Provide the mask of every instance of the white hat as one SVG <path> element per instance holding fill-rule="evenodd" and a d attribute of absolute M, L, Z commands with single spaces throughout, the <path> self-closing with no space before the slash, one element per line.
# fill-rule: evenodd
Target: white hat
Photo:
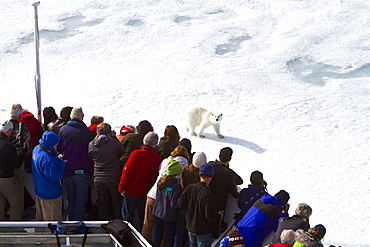
<path fill-rule="evenodd" d="M 11 121 L 7 120 L 5 120 L 5 121 L 1 123 L 1 126 L 0 131 L 2 132 L 6 132 L 11 129 L 13 129 L 13 125 Z"/>
<path fill-rule="evenodd" d="M 73 108 L 71 112 L 71 118 L 74 119 L 83 119 L 84 115 L 81 107 L 75 107 L 77 108 Z"/>
<path fill-rule="evenodd" d="M 192 163 L 195 167 L 199 168 L 203 165 L 207 163 L 207 161 L 205 153 L 201 152 L 196 152 L 193 157 Z"/>

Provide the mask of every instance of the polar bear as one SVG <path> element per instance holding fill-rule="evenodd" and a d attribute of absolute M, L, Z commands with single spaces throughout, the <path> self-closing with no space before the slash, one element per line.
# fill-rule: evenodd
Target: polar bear
<path fill-rule="evenodd" d="M 201 138 L 202 138 L 206 137 L 202 134 L 205 128 L 209 127 L 211 125 L 213 126 L 214 130 L 219 138 L 224 138 L 224 136 L 220 134 L 220 122 L 222 119 L 222 114 L 218 114 L 212 111 L 207 111 L 206 109 L 199 107 L 195 107 L 191 109 L 190 109 L 188 113 L 188 120 L 187 131 L 189 131 L 191 135 L 195 136 L 196 134 L 194 131 L 196 126 L 198 126 L 198 132 L 197 136 Z"/>

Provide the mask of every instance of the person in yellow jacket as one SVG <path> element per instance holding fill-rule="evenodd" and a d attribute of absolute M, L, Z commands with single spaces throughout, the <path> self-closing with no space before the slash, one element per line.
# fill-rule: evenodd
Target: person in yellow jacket
<path fill-rule="evenodd" d="M 308 229 L 308 230 L 309 231 L 305 232 L 301 229 L 297 230 L 296 233 L 296 240 L 293 246 L 294 247 L 323 247 L 323 245 L 321 241 L 325 235 L 326 231 L 325 227 L 323 225 L 319 224 L 320 225 L 317 225 L 313 228 Z"/>

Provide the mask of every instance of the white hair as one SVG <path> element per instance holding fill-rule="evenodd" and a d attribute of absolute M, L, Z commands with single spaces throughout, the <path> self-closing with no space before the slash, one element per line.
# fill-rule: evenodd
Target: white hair
<path fill-rule="evenodd" d="M 13 104 L 10 111 L 10 116 L 11 118 L 20 119 L 21 115 L 23 111 L 23 109 L 21 105 L 19 104 Z"/>
<path fill-rule="evenodd" d="M 281 234 L 280 239 L 281 237 L 281 243 L 285 243 L 291 245 L 295 242 L 296 237 L 295 232 L 291 229 L 284 229 Z"/>
<path fill-rule="evenodd" d="M 158 135 L 154 132 L 151 131 L 149 132 L 144 136 L 143 140 L 143 144 L 146 145 L 147 145 L 154 148 L 157 146 L 158 142 Z"/>
<path fill-rule="evenodd" d="M 304 203 L 300 203 L 296 209 L 295 212 L 295 214 L 299 216 L 304 218 L 308 218 L 310 217 L 312 213 L 312 209 L 308 204 Z"/>

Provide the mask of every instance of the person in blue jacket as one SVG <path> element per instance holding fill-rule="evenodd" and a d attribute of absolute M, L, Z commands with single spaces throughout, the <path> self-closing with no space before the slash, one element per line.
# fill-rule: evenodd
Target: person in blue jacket
<path fill-rule="evenodd" d="M 64 161 L 58 157 L 58 153 L 56 147 L 60 140 L 58 136 L 53 132 L 46 130 L 39 141 L 39 145 L 34 148 L 32 155 L 32 171 L 36 195 L 36 221 L 62 221 L 62 200 L 64 173 L 66 165 Z"/>
<path fill-rule="evenodd" d="M 287 211 L 288 207 L 287 203 L 290 197 L 288 193 L 284 190 L 281 190 L 274 196 L 267 194 L 261 197 L 261 199 L 257 200 L 249 210 L 238 223 L 237 226 L 238 231 L 243 235 L 244 242 L 246 247 L 261 247 L 265 238 L 270 234 L 272 230 L 276 231 L 278 227 L 278 222 L 281 217 L 287 217 L 288 215 Z"/>
<path fill-rule="evenodd" d="M 156 198 L 152 213 L 154 217 L 155 221 L 153 232 L 153 239 L 154 247 L 160 247 L 161 245 L 164 229 L 166 233 L 165 241 L 166 246 L 183 246 L 183 242 L 175 244 L 176 226 L 178 225 L 179 209 L 178 202 L 183 191 L 178 179 L 176 178 L 180 173 L 182 168 L 180 163 L 176 160 L 172 160 L 168 162 L 166 169 L 166 174 L 159 180 L 157 185 L 158 189 L 157 188 Z M 183 230 L 185 233 L 185 228 Z"/>

